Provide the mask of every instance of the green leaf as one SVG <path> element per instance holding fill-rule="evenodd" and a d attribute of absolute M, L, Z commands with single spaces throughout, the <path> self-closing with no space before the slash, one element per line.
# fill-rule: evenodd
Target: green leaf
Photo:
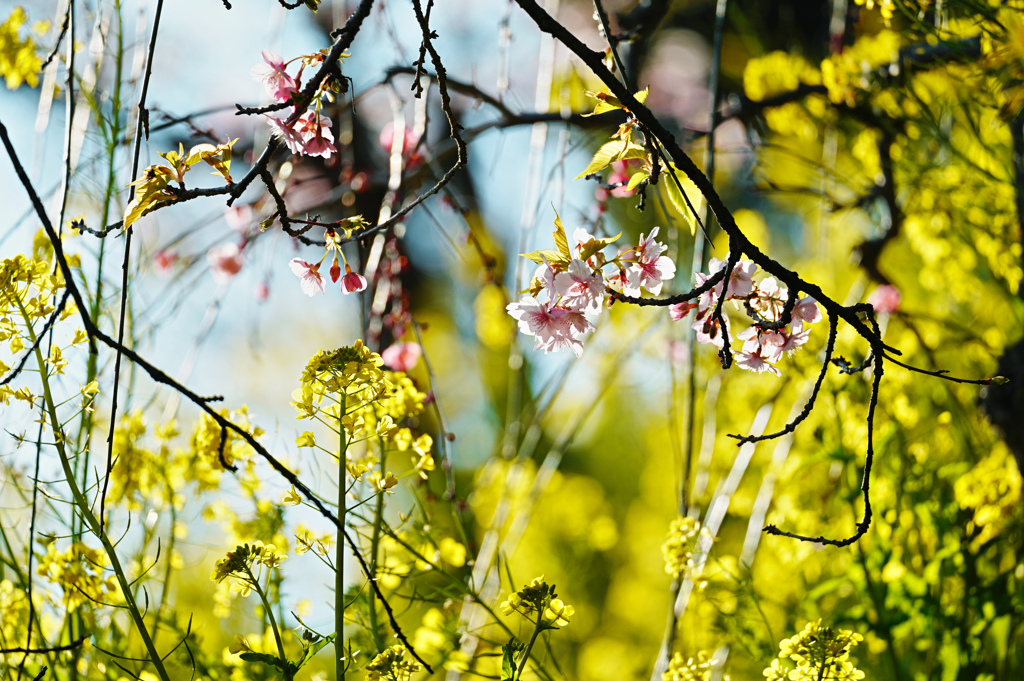
<path fill-rule="evenodd" d="M 584 171 L 578 175 L 573 179 L 578 179 L 597 172 L 608 166 L 614 161 L 619 159 L 621 155 L 626 151 L 629 144 L 628 140 L 614 139 L 602 145 Z"/>
<path fill-rule="evenodd" d="M 580 259 L 585 261 L 598 252 L 604 249 L 605 247 L 614 242 L 621 236 L 620 232 L 612 237 L 596 239 L 592 239 L 584 243 L 579 245 L 581 250 Z"/>
<path fill-rule="evenodd" d="M 693 182 L 673 165 L 669 163 L 669 168 L 662 172 L 673 173 L 678 180 L 678 184 L 671 176 L 664 177 L 658 185 L 665 187 L 669 202 L 675 210 L 690 226 L 691 235 L 695 235 L 696 227 L 696 219 L 688 206 L 680 189 L 680 185 L 695 210 L 699 211 L 703 203 L 703 196 Z"/>
<path fill-rule="evenodd" d="M 597 93 L 587 91 L 587 95 L 599 100 L 592 113 L 582 115 L 585 117 L 592 116 L 623 108 L 618 99 L 607 93 Z"/>
<path fill-rule="evenodd" d="M 555 227 L 553 234 L 553 239 L 557 249 L 561 255 L 568 260 L 571 260 L 571 253 L 569 248 L 566 234 L 560 218 L 557 214 L 554 221 Z"/>
<path fill-rule="evenodd" d="M 650 177 L 650 173 L 644 169 L 633 174 L 625 188 L 630 191 L 634 190 L 641 182 Z"/>
<path fill-rule="evenodd" d="M 501 681 L 511 681 L 514 677 L 517 666 L 517 655 L 525 650 L 525 645 L 513 636 L 502 648 L 503 653 Z"/>
<path fill-rule="evenodd" d="M 545 260 L 549 263 L 554 264 L 563 264 L 567 265 L 570 262 L 571 258 L 562 255 L 559 251 L 548 249 L 544 249 L 528 253 L 519 254 L 538 264 L 544 264 Z"/>
<path fill-rule="evenodd" d="M 302 658 L 298 661 L 290 664 L 296 670 L 300 669 L 304 666 L 322 649 L 329 644 L 333 643 L 336 637 L 334 632 L 305 648 Z"/>

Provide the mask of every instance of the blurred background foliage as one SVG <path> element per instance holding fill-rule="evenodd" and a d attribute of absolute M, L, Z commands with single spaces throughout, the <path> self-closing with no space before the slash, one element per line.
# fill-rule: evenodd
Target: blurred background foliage
<path fill-rule="evenodd" d="M 907 364 L 963 377 L 1008 376 L 1010 384 L 977 389 L 887 365 L 878 404 L 871 530 L 845 549 L 762 534 L 767 523 L 809 536 L 848 537 L 859 517 L 871 373 L 829 369 L 813 412 L 791 435 L 739 449 L 729 435 L 777 431 L 802 408 L 819 370 L 827 330 L 815 327 L 805 350 L 782 363 L 782 377 L 721 370 L 716 353 L 687 341 L 688 328 L 657 309 L 614 304 L 580 359 L 532 352 L 504 310 L 530 276 L 516 254 L 545 246 L 554 205 L 566 224 L 632 242 L 658 225 L 679 268 L 671 293 L 690 288 L 694 241 L 662 185 L 647 188 L 643 212 L 615 176 L 569 182 L 621 121 L 614 114 L 584 119 L 601 84 L 561 50 L 550 50 L 511 2 L 437 4 L 440 51 L 463 88 L 454 98 L 470 144 L 470 164 L 442 196 L 393 230 L 361 244 L 355 256 L 372 283 L 358 305 L 300 297 L 285 264 L 310 250 L 257 222 L 274 211 L 270 197 L 253 195 L 232 215 L 213 205 L 143 219 L 134 263 L 129 339 L 175 367 L 198 392 L 224 392 L 228 407 L 268 432 L 288 464 L 329 490 L 326 459 L 297 450 L 289 396 L 309 355 L 363 338 L 377 352 L 399 339 L 419 341 L 425 355 L 409 372 L 432 405 L 415 424 L 448 449 L 451 465 L 398 492 L 381 556 L 382 582 L 416 648 L 445 675 L 498 676 L 506 630 L 466 618 L 465 583 L 497 604 L 541 573 L 576 613 L 539 655 L 539 675 L 595 681 L 650 678 L 759 679 L 785 640 L 814 620 L 864 636 L 851 655 L 867 679 L 1011 680 L 1024 674 L 1024 518 L 1019 467 L 1024 461 L 1021 207 L 1024 203 L 1024 17 L 1017 3 L 912 0 L 688 1 L 606 2 L 630 78 L 651 91 L 647 103 L 706 168 L 711 74 L 718 74 L 714 182 L 752 242 L 839 301 L 873 303 L 885 335 Z M 261 541 L 292 550 L 272 588 L 283 618 L 292 610 L 314 628 L 331 627 L 329 575 L 295 550 L 306 526 L 329 545 L 332 534 L 307 508 L 283 505 L 281 483 L 235 439 L 236 479 L 216 469 L 213 426 L 133 374 L 116 437 L 117 451 L 142 463 L 114 473 L 110 503 L 136 520 L 125 544 L 168 640 L 187 634 L 201 678 L 279 678 L 225 650 L 240 632 L 254 650 L 272 650 L 260 611 L 206 579 L 214 560 L 239 543 Z M 406 71 L 416 47 L 404 2 L 380 2 L 344 69 L 354 90 L 331 110 L 340 153 L 332 159 L 279 159 L 273 167 L 289 206 L 329 220 L 360 214 L 371 220 L 430 186 L 454 158 L 436 99 L 413 100 Z M 3 489 L 2 647 L 24 640 L 24 557 L 31 469 L 8 440 Z M 97 647 L 129 637 L 127 620 L 88 600 L 69 607 L 51 585 L 49 640 L 66 643 L 99 628 L 108 634 L 93 647 L 35 661 L 88 678 L 119 678 Z M 120 211 L 121 176 L 111 197 L 88 171 L 128 153 L 119 146 L 131 100 L 103 97 L 83 145 L 92 158 L 75 174 L 72 212 L 99 226 Z M 61 15 L 29 7 L 0 26 L 0 72 L 9 87 L 34 86 Z M 249 163 L 266 131 L 225 115 L 187 117 L 154 110 L 153 151 L 239 135 L 237 164 Z M 718 513 L 711 550 L 674 576 L 663 551 L 674 520 L 689 515 L 708 529 Z M 129 65 L 115 3 L 85 3 L 109 28 L 91 88 L 110 92 L 114 67 Z M 548 7 L 591 47 L 603 49 L 591 3 L 563 0 Z M 99 240 L 69 238 L 93 278 L 115 292 L 120 272 Z M 234 242 L 246 253 L 244 266 L 214 288 L 204 251 Z M 316 39 L 285 59 L 320 48 L 347 8 L 326 3 L 303 19 Z M 841 327 L 836 350 L 853 366 L 865 360 L 866 344 Z M 425 141 L 392 164 L 396 120 Z M 365 625 L 377 607 L 354 582 L 350 621 Z M 56 536 L 65 510 L 53 502 L 39 537 Z M 100 394 L 92 443 L 101 444 L 110 401 Z M 711 222 L 703 262 L 728 250 Z M 10 432 L 24 432 L 28 422 L 15 401 L 4 418 Z M 723 7 L 720 68 L 712 64 L 716 9 Z M 117 301 L 97 285 L 99 315 L 109 324 Z M 334 672 L 325 653 L 302 673 L 320 679 Z M 411 553 L 417 547 L 447 563 L 446 578 Z M 374 651 L 374 638 L 353 626 L 353 649 Z M 0 657 L 0 672 L 16 679 L 21 655 Z M 703 654 L 717 663 L 691 672 L 683 662 Z M 229 31 L 233 13 L 204 9 Z M 19 101 L 35 108 L 49 94 L 37 91 Z M 467 655 L 466 628 L 482 639 Z M 188 102 L 195 111 L 232 101 Z M 247 44 L 249 62 L 265 46 Z M 413 508 L 423 519 L 403 525 Z"/>

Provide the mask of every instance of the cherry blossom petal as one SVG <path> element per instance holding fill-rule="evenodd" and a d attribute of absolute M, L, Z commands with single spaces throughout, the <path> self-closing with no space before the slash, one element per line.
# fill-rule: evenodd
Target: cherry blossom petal
<path fill-rule="evenodd" d="M 207 253 L 207 259 L 211 269 L 212 276 L 217 283 L 224 284 L 231 280 L 242 268 L 244 261 L 244 256 L 238 245 L 232 241 L 210 249 Z"/>

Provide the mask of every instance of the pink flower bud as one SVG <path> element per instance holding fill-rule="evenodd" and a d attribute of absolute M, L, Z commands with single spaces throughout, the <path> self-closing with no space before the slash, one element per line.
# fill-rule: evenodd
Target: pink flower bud
<path fill-rule="evenodd" d="M 367 280 L 361 275 L 351 271 L 350 267 L 346 264 L 346 274 L 342 277 L 341 290 L 345 294 L 362 291 L 366 289 L 367 285 Z"/>

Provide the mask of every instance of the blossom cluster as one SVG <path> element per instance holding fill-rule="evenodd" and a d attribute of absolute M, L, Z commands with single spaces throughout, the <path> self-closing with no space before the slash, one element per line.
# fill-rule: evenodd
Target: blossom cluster
<path fill-rule="evenodd" d="M 662 547 L 662 552 L 665 563 L 666 572 L 677 579 L 691 571 L 695 564 L 694 557 L 697 550 L 698 539 L 702 532 L 701 524 L 698 520 L 685 516 L 680 516 L 673 521 Z"/>
<path fill-rule="evenodd" d="M 841 681 L 857 681 L 865 678 L 864 672 L 856 668 L 849 659 L 850 649 L 863 640 L 863 636 L 848 630 L 836 630 L 829 627 L 821 627 L 821 619 L 808 623 L 800 634 L 781 642 L 779 656 L 763 673 L 768 681 L 787 679 L 794 681 L 814 681 L 822 679 Z M 782 662 L 784 658 L 790 660 L 793 664 Z"/>
<path fill-rule="evenodd" d="M 556 628 L 568 625 L 570 617 L 576 613 L 574 607 L 566 604 L 555 596 L 555 585 L 548 585 L 541 576 L 535 578 L 520 590 L 509 594 L 508 600 L 502 602 L 499 607 L 499 611 L 506 616 L 516 612 L 533 622 L 531 615 L 538 615 L 537 624 L 546 628 Z"/>
<path fill-rule="evenodd" d="M 274 134 L 281 138 L 293 153 L 316 157 L 328 158 L 337 151 L 330 128 L 331 118 L 321 114 L 322 101 L 330 98 L 329 89 L 340 89 L 341 85 L 332 78 L 325 79 L 313 99 L 313 107 L 307 109 L 309 103 L 300 98 L 302 72 L 307 66 L 313 67 L 322 63 L 325 57 L 322 52 L 304 56 L 285 62 L 282 57 L 269 50 L 262 50 L 263 64 L 255 65 L 250 72 L 253 78 L 261 82 L 270 96 L 278 103 L 292 102 L 295 107 L 291 115 L 283 119 L 266 114 L 268 122 Z M 287 74 L 286 67 L 294 61 L 302 61 L 297 76 Z"/>
<path fill-rule="evenodd" d="M 211 576 L 211 580 L 219 583 L 229 577 L 235 578 L 236 582 L 232 587 L 232 591 L 238 591 L 241 596 L 247 596 L 257 584 L 257 577 L 254 573 L 257 565 L 271 569 L 278 568 L 280 564 L 287 556 L 281 552 L 272 544 L 265 545 L 258 540 L 254 545 L 245 544 L 237 546 L 235 550 L 228 552 L 225 557 L 217 562 Z"/>
<path fill-rule="evenodd" d="M 821 314 L 814 299 L 805 296 L 797 299 L 792 309 L 790 322 L 777 330 L 762 328 L 759 324 L 765 322 L 779 322 L 790 292 L 781 287 L 775 278 L 767 277 L 756 283 L 753 278 L 757 271 L 756 264 L 740 258 L 728 277 L 700 295 L 696 303 L 685 301 L 669 307 L 672 320 L 681 321 L 691 310 L 696 310 L 693 326 L 697 341 L 723 349 L 727 339 L 733 338 L 728 317 L 715 318 L 714 311 L 725 288 L 725 300 L 741 306 L 757 321 L 734 336 L 743 342 L 741 351 L 735 352 L 736 362 L 742 368 L 757 373 L 769 372 L 778 376 L 780 372 L 775 365 L 785 354 L 792 354 L 807 342 L 810 330 L 808 325 L 821 321 Z M 709 274 L 697 273 L 696 284 L 701 286 L 726 267 L 729 259 L 728 255 L 725 260 L 710 259 Z M 724 322 L 725 329 L 720 328 Z"/>
<path fill-rule="evenodd" d="M 581 356 L 584 336 L 595 328 L 591 319 L 602 311 L 609 290 L 619 291 L 626 296 L 639 297 L 644 290 L 654 295 L 659 294 L 665 281 L 675 276 L 675 266 L 671 259 L 663 254 L 667 246 L 655 240 L 658 232 L 657 226 L 645 237 L 642 233 L 637 246 L 625 248 L 609 260 L 602 251 L 618 237 L 598 239 L 580 227 L 573 234 L 576 245 L 570 250 L 561 220 L 556 219 L 554 237 L 557 250 L 545 250 L 523 255 L 540 264 L 521 300 L 507 306 L 508 313 L 519 322 L 519 331 L 536 338 L 535 348 L 549 352 L 569 348 L 577 357 Z M 605 266 L 611 266 L 612 274 L 604 273 Z"/>
<path fill-rule="evenodd" d="M 292 271 L 300 280 L 300 285 L 302 292 L 311 297 L 318 292 L 324 293 L 326 288 L 323 276 L 319 270 L 328 254 L 333 254 L 333 260 L 329 272 L 332 282 L 336 282 L 341 278 L 341 289 L 344 294 L 362 291 L 367 287 L 367 280 L 363 275 L 352 271 L 341 248 L 341 238 L 334 229 L 327 229 L 325 235 L 325 253 L 317 263 L 311 263 L 296 257 L 289 262 L 289 266 Z M 341 276 L 341 266 L 337 260 L 340 253 L 345 269 L 345 274 Z"/>

